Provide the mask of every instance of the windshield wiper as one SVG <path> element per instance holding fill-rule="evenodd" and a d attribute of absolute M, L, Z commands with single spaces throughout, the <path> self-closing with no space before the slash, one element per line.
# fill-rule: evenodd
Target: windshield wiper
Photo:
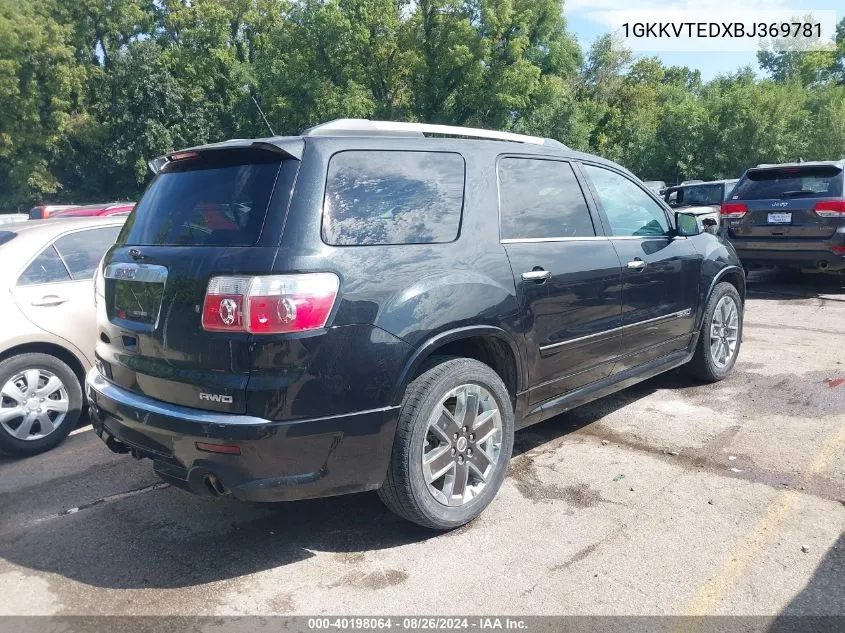
<path fill-rule="evenodd" d="M 807 196 L 811 196 L 817 193 L 813 191 L 803 190 L 793 190 L 781 193 L 779 197 L 782 199 L 787 198 Z"/>

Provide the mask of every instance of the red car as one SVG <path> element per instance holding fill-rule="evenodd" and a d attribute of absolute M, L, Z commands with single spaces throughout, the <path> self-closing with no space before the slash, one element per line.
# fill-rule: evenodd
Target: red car
<path fill-rule="evenodd" d="M 41 205 L 32 208 L 29 212 L 29 219 L 44 219 L 52 216 L 62 211 L 79 208 L 77 205 Z"/>
<path fill-rule="evenodd" d="M 91 205 L 79 206 L 55 212 L 49 215 L 50 217 L 109 216 L 115 216 L 128 215 L 134 208 L 135 202 L 120 203 L 97 204 Z"/>

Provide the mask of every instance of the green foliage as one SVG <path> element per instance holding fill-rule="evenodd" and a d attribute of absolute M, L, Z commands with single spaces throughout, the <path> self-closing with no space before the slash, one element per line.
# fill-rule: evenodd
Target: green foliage
<path fill-rule="evenodd" d="M 576 149 L 597 153 L 626 165 L 643 178 L 676 182 L 686 179 L 735 177 L 755 162 L 845 157 L 845 19 L 839 25 L 836 51 L 815 52 L 761 50 L 758 57 L 765 79 L 748 69 L 704 83 L 698 70 L 665 66 L 656 58 L 634 58 L 629 51 L 614 50 L 609 36 L 600 38 L 584 53 L 566 28 L 563 0 L 115 0 L 0 0 L 0 210 L 10 211 L 40 202 L 89 202 L 138 197 L 148 178 L 147 161 L 172 149 L 228 138 L 270 134 L 251 98 L 260 101 L 276 134 L 292 134 L 322 121 L 342 117 L 388 118 L 496 128 L 554 137 Z"/>

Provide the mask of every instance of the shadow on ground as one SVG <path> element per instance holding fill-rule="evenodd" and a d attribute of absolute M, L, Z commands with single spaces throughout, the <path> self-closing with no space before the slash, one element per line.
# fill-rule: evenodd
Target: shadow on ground
<path fill-rule="evenodd" d="M 438 534 L 418 527 L 394 516 L 382 506 L 375 493 L 279 504 L 249 504 L 230 499 L 200 498 L 170 487 L 154 489 L 126 498 L 120 498 L 83 508 L 75 513 L 51 517 L 0 535 L 0 556 L 13 564 L 58 575 L 96 587 L 119 589 L 134 588 L 173 588 L 193 586 L 281 567 L 313 557 L 315 552 L 332 552 L 342 560 L 358 561 L 367 552 L 433 539 Z M 583 427 L 612 411 L 669 384 L 690 384 L 674 372 L 517 433 L 515 456 Z"/>
<path fill-rule="evenodd" d="M 770 633 L 785 633 L 795 631 L 795 616 L 838 616 L 836 620 L 819 620 L 817 632 L 842 631 L 841 627 L 845 622 L 845 532 L 828 551 L 804 589 L 796 595 L 783 610 L 770 629 Z M 808 627 L 800 630 L 810 630 Z"/>
<path fill-rule="evenodd" d="M 845 274 L 806 274 L 785 270 L 771 270 L 769 271 L 752 271 L 747 278 L 747 288 L 749 297 L 757 299 L 791 301 L 806 299 L 818 299 L 822 298 L 833 301 L 845 301 Z"/>

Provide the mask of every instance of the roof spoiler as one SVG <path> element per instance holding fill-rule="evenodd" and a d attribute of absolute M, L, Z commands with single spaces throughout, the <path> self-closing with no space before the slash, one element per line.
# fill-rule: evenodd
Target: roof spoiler
<path fill-rule="evenodd" d="M 202 152 L 232 149 L 251 149 L 262 150 L 277 153 L 291 159 L 301 160 L 304 148 L 304 141 L 297 137 L 275 137 L 264 139 L 236 139 L 174 151 L 149 161 L 147 165 L 153 174 L 158 175 L 168 163 L 190 153 L 196 154 Z"/>

